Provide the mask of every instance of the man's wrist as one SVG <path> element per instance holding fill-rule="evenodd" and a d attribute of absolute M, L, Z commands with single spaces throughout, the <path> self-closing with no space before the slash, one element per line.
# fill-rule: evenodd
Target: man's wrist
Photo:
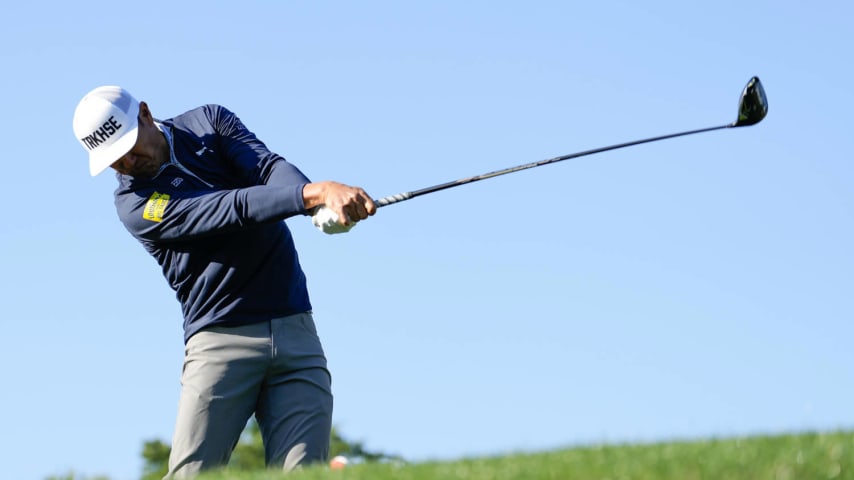
<path fill-rule="evenodd" d="M 325 192 L 327 188 L 327 182 L 313 182 L 304 185 L 302 192 L 304 204 L 306 211 L 310 211 L 323 204 L 323 200 L 325 197 Z"/>

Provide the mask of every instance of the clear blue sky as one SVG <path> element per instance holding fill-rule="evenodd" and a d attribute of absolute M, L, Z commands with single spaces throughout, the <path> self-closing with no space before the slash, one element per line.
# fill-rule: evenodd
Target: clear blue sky
<path fill-rule="evenodd" d="M 851 28 L 852 8 L 849 2 L 639 2 L 610 0 L 597 2 L 240 2 L 58 3 L 12 2 L 4 11 L 0 36 L 2 129 L 6 139 L 0 245 L 3 262 L 0 422 L 3 477 L 36 480 L 70 471 L 125 480 L 139 478 L 143 441 L 171 438 L 183 351 L 179 306 L 155 263 L 120 225 L 112 205 L 113 175 L 89 178 L 85 155 L 71 132 L 72 109 L 88 90 L 102 84 L 123 84 L 163 119 L 207 102 L 227 105 L 268 144 L 316 180 L 332 179 L 362 186 L 375 198 L 590 148 L 733 121 L 740 91 L 753 74 L 763 79 L 771 106 L 767 119 L 757 126 L 681 138 L 574 160 L 469 185 L 385 208 L 347 235 L 323 236 L 303 217 L 288 220 L 297 241 L 334 379 L 335 421 L 346 437 L 365 441 L 367 447 L 418 460 L 557 448 L 571 445 L 854 428 L 854 254 Z"/>

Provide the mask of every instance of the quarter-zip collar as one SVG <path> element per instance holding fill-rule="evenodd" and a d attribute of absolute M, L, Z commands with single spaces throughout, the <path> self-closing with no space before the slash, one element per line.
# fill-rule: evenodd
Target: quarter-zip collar
<path fill-rule="evenodd" d="M 155 178 L 168 166 L 172 164 L 188 175 L 192 176 L 206 185 L 210 188 L 213 188 L 213 185 L 196 175 L 179 162 L 175 154 L 173 136 L 170 128 L 155 120 L 155 125 L 163 134 L 167 141 L 169 147 L 170 157 L 170 161 L 163 164 L 153 178 Z"/>

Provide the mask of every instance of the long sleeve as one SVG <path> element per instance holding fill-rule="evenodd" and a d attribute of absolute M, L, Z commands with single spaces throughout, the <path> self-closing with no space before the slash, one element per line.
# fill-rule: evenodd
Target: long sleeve
<path fill-rule="evenodd" d="M 181 116 L 179 121 L 165 123 L 172 131 L 174 151 L 177 163 L 167 166 L 153 180 L 120 178 L 120 187 L 115 198 L 120 218 L 133 235 L 148 241 L 177 241 L 231 232 L 249 226 L 282 220 L 295 215 L 306 214 L 302 190 L 309 180 L 300 170 L 272 151 L 249 130 L 234 113 L 219 105 L 206 105 Z"/>

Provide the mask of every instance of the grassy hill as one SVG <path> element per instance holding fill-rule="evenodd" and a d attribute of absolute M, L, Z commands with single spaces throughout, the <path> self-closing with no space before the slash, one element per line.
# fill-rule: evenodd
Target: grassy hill
<path fill-rule="evenodd" d="M 287 475 L 288 480 L 332 479 L 337 480 L 423 480 L 446 479 L 486 480 L 535 479 L 612 480 L 698 480 L 702 479 L 725 480 L 752 480 L 756 479 L 785 480 L 854 479 L 854 432 L 834 432 L 664 443 L 586 447 L 531 454 L 519 454 L 445 462 L 429 462 L 398 465 L 386 464 L 358 464 L 334 471 L 324 466 L 312 467 Z M 284 478 L 280 472 L 270 471 L 249 472 L 222 471 L 203 475 L 198 480 L 267 480 Z"/>

